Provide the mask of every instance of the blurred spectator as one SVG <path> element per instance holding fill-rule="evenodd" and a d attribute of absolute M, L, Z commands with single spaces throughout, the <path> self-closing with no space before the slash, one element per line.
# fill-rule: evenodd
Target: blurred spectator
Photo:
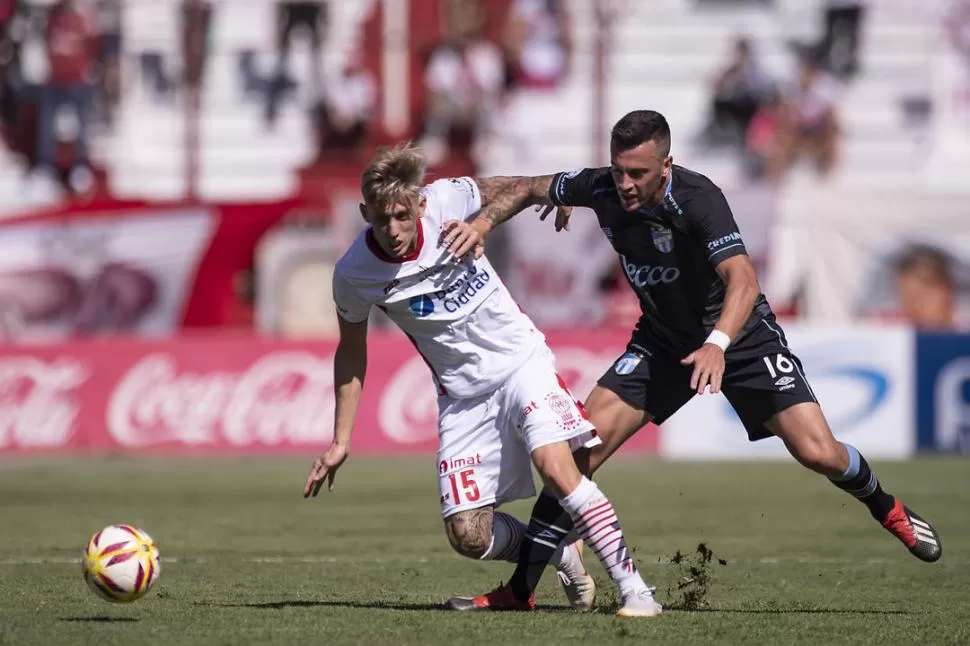
<path fill-rule="evenodd" d="M 306 31 L 310 40 L 311 53 L 310 68 L 311 72 L 310 87 L 311 102 L 316 105 L 322 100 L 323 88 L 322 59 L 323 35 L 328 19 L 328 8 L 325 0 L 311 0 L 309 1 L 282 1 L 278 7 L 277 56 L 277 65 L 269 84 L 266 108 L 266 122 L 270 126 L 275 124 L 281 102 L 286 94 L 294 89 L 297 84 L 289 72 L 289 55 L 294 35 L 300 28 Z"/>
<path fill-rule="evenodd" d="M 771 164 L 779 155 L 779 130 L 782 113 L 783 104 L 780 93 L 775 90 L 767 95 L 750 122 L 745 133 L 745 142 L 746 158 L 749 175 L 753 178 L 759 179 L 768 174 Z"/>
<path fill-rule="evenodd" d="M 846 80 L 856 75 L 859 68 L 859 54 L 861 35 L 867 0 L 826 0 L 824 7 L 824 19 L 825 29 L 820 48 L 829 70 L 839 78 Z"/>
<path fill-rule="evenodd" d="M 775 180 L 781 179 L 790 164 L 802 157 L 807 157 L 815 164 L 821 174 L 826 175 L 832 171 L 836 162 L 840 140 L 840 129 L 837 102 L 840 92 L 839 83 L 824 72 L 819 56 L 809 56 L 803 62 L 797 79 L 784 94 L 778 122 L 778 139 L 769 168 L 769 178 Z"/>
<path fill-rule="evenodd" d="M 122 0 L 97 0 L 96 7 L 97 12 L 96 17 L 98 44 L 97 63 L 98 69 L 97 80 L 98 116 L 99 120 L 110 126 L 113 121 L 114 112 L 120 102 L 120 68 L 122 17 Z"/>
<path fill-rule="evenodd" d="M 17 16 L 18 0 L 0 0 L 0 128 L 12 126 L 15 116 L 14 94 L 11 85 L 11 75 L 15 55 L 14 32 L 14 24 Z"/>
<path fill-rule="evenodd" d="M 505 81 L 503 65 L 499 48 L 483 36 L 485 6 L 477 0 L 445 0 L 443 9 L 445 41 L 436 47 L 431 54 L 425 72 L 425 82 L 428 93 L 424 137 L 421 144 L 429 166 L 435 166 L 447 159 L 451 145 L 466 148 L 483 144 L 493 133 L 493 116 L 501 100 Z"/>
<path fill-rule="evenodd" d="M 187 88 L 196 89 L 201 88 L 208 59 L 213 11 L 213 0 L 182 0 L 182 43 L 184 55 L 183 80 Z"/>
<path fill-rule="evenodd" d="M 377 102 L 377 87 L 375 78 L 371 71 L 365 67 L 362 52 L 355 50 L 350 55 L 340 77 L 330 83 L 326 94 L 316 111 L 322 151 L 346 151 L 358 149 L 366 139 Z"/>
<path fill-rule="evenodd" d="M 923 245 L 914 245 L 899 258 L 895 267 L 895 288 L 901 317 L 918 328 L 929 330 L 954 330 L 958 329 L 956 285 L 954 274 L 953 260 L 948 254 L 937 248 Z"/>
<path fill-rule="evenodd" d="M 559 106 L 562 99 L 558 91 L 570 74 L 573 51 L 572 27 L 568 8 L 564 0 L 513 0 L 504 28 L 503 43 L 510 91 L 503 109 L 501 133 L 507 142 L 512 144 L 516 160 L 523 172 L 529 172 L 539 155 L 538 151 L 556 124 L 548 118 Z"/>
<path fill-rule="evenodd" d="M 571 27 L 568 10 L 563 0 L 513 0 L 506 23 L 503 43 L 509 74 L 509 84 L 516 88 L 548 88 L 558 86 L 569 74 L 573 48 Z"/>
<path fill-rule="evenodd" d="M 48 18 L 45 41 L 49 68 L 49 79 L 41 86 L 38 122 L 38 165 L 43 174 L 53 177 L 59 168 L 57 156 L 57 138 L 62 105 L 71 106 L 76 127 L 69 181 L 75 191 L 84 192 L 92 185 L 93 177 L 89 168 L 89 129 L 93 96 L 93 80 L 95 53 L 94 33 L 89 19 L 74 0 L 60 0 L 51 8 Z"/>
<path fill-rule="evenodd" d="M 711 111 L 711 120 L 704 132 L 703 143 L 710 145 L 729 145 L 740 146 L 744 141 L 745 135 L 752 120 L 765 99 L 772 90 L 773 83 L 771 78 L 760 66 L 754 54 L 750 41 L 740 37 L 735 43 L 733 55 L 728 65 L 723 69 L 714 83 L 714 88 Z"/>
<path fill-rule="evenodd" d="M 951 43 L 951 47 L 961 55 L 970 70 L 970 0 L 952 0 L 944 16 L 944 28 Z"/>

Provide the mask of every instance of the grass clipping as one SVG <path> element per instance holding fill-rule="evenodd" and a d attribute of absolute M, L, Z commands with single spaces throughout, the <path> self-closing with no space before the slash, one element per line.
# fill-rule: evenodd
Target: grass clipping
<path fill-rule="evenodd" d="M 677 569 L 676 583 L 667 588 L 667 601 L 663 604 L 665 609 L 691 611 L 701 610 L 709 607 L 707 596 L 714 579 L 714 567 L 727 565 L 727 561 L 717 557 L 706 544 L 700 543 L 694 551 L 685 553 L 678 550 L 668 562 Z"/>

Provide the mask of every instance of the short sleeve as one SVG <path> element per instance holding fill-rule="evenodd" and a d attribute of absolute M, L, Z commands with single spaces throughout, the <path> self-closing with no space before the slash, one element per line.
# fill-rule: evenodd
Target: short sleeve
<path fill-rule="evenodd" d="M 340 274 L 338 265 L 338 270 L 334 272 L 332 284 L 333 297 L 338 315 L 348 323 L 359 323 L 368 319 L 371 305 L 362 296 L 358 290 L 354 288 L 346 278 Z"/>
<path fill-rule="evenodd" d="M 716 266 L 721 262 L 733 256 L 747 254 L 741 235 L 728 203 L 721 190 L 713 190 L 700 194 L 685 205 L 685 213 L 691 233 L 704 244 L 708 259 L 712 265 Z"/>
<path fill-rule="evenodd" d="M 585 168 L 562 172 L 554 175 L 550 186 L 548 198 L 557 206 L 579 206 L 592 207 L 594 196 L 603 190 L 603 178 L 609 174 L 609 169 L 601 168 Z"/>
<path fill-rule="evenodd" d="M 441 200 L 443 205 L 442 214 L 447 219 L 452 218 L 462 220 L 479 211 L 482 207 L 480 190 L 475 180 L 470 177 L 458 177 L 438 180 L 429 185 L 432 193 L 436 198 Z"/>

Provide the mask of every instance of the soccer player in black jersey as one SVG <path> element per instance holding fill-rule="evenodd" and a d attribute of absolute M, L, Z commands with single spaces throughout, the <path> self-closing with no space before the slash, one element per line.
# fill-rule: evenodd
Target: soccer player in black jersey
<path fill-rule="evenodd" d="M 649 422 L 662 423 L 697 394 L 723 392 L 739 416 L 752 442 L 777 435 L 799 463 L 831 480 L 833 484 L 863 502 L 875 518 L 921 560 L 932 562 L 941 557 L 941 540 L 933 527 L 884 490 L 858 449 L 835 439 L 797 359 L 762 292 L 733 215 L 721 190 L 707 177 L 672 163 L 669 125 L 660 113 L 638 109 L 616 122 L 610 140 L 611 166 L 516 179 L 509 194 L 492 201 L 472 222 L 452 231 L 445 242 L 458 257 L 476 249 L 494 226 L 530 205 L 544 206 L 542 219 L 556 209 L 556 230 L 567 229 L 571 206 L 584 206 L 594 210 L 605 235 L 618 253 L 626 279 L 639 298 L 642 312 L 624 354 L 606 371 L 584 404 L 604 443 L 587 457 L 591 474 L 634 433 Z M 573 524 L 550 493 L 543 492 L 536 502 L 515 573 L 508 584 L 517 599 L 526 599 L 534 589 L 552 551 L 549 536 L 564 540 Z M 482 595 L 474 605 L 457 598 L 450 604 L 457 609 L 501 608 L 507 593 Z"/>

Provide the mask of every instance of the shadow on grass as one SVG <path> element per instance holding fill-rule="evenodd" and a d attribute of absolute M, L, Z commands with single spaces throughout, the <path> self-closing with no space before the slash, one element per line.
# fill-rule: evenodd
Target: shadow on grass
<path fill-rule="evenodd" d="M 326 607 L 343 608 L 383 609 L 391 610 L 430 611 L 446 611 L 444 604 L 427 604 L 379 601 L 369 602 L 362 602 L 342 600 L 283 600 L 281 601 L 254 603 L 236 603 L 198 602 L 194 605 L 214 607 L 269 609 Z"/>
<path fill-rule="evenodd" d="M 196 602 L 195 605 L 211 607 L 268 609 L 299 608 L 344 608 L 390 610 L 421 611 L 442 612 L 455 613 L 456 611 L 448 609 L 444 603 L 435 604 L 381 601 L 319 600 L 284 600 L 275 602 L 245 603 Z M 564 607 L 550 607 L 539 609 L 544 613 L 574 612 L 571 609 Z"/>
<path fill-rule="evenodd" d="M 130 617 L 93 616 L 79 616 L 77 617 L 60 617 L 58 621 L 71 622 L 109 623 L 128 623 L 140 621 L 138 618 Z"/>
<path fill-rule="evenodd" d="M 282 600 L 273 602 L 245 603 L 197 602 L 197 606 L 232 608 L 276 609 L 293 608 L 343 608 L 387 610 L 446 612 L 453 613 L 445 604 L 415 603 L 383 601 L 315 600 Z M 803 614 L 860 615 L 906 615 L 914 613 L 902 610 L 823 608 L 740 608 L 736 609 L 715 607 L 692 610 L 686 610 L 675 608 L 665 609 L 665 612 L 681 614 L 692 613 L 733 614 L 761 614 L 770 615 Z M 560 613 L 574 614 L 573 609 L 563 606 L 539 607 L 538 612 L 543 614 Z M 618 608 L 601 607 L 594 610 L 593 615 L 607 615 L 614 614 Z"/>

